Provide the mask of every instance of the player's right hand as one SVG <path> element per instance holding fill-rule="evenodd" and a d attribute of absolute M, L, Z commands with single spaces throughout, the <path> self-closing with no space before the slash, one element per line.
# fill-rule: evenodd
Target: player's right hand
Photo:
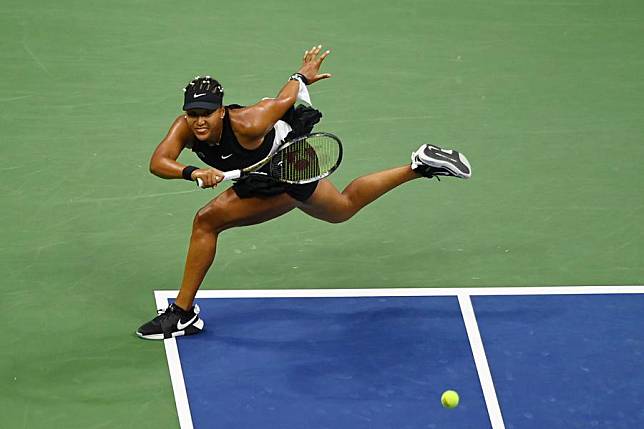
<path fill-rule="evenodd" d="M 205 169 L 199 169 L 192 172 L 191 176 L 192 180 L 196 181 L 200 179 L 202 183 L 200 187 L 205 188 L 217 187 L 218 183 L 222 181 L 224 177 L 224 173 L 217 169 L 213 168 L 209 168 Z"/>

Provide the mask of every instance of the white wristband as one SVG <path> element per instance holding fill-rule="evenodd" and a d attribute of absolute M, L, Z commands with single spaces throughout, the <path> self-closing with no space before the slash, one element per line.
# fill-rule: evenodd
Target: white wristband
<path fill-rule="evenodd" d="M 297 79 L 299 82 L 299 88 L 297 97 L 297 101 L 305 103 L 312 106 L 312 104 L 308 90 L 307 85 L 303 82 L 301 78 L 298 77 Z"/>

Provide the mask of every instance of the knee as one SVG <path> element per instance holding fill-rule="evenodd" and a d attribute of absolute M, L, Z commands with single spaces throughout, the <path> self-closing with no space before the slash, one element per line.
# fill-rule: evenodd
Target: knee
<path fill-rule="evenodd" d="M 221 231 L 224 223 L 223 220 L 223 214 L 220 208 L 216 205 L 209 205 L 200 209 L 196 214 L 193 221 L 193 231 L 212 233 L 217 233 Z"/>
<path fill-rule="evenodd" d="M 316 207 L 312 210 L 306 212 L 316 218 L 332 224 L 342 223 L 353 217 L 357 211 L 349 199 L 345 198 L 337 200 L 333 205 L 321 207 Z"/>
<path fill-rule="evenodd" d="M 345 222 L 352 218 L 358 211 L 359 209 L 357 205 L 350 198 L 345 196 L 341 202 L 335 206 L 335 210 L 331 214 L 330 218 L 328 222 L 336 224 Z"/>
<path fill-rule="evenodd" d="M 329 223 L 336 224 L 342 223 L 350 219 L 356 213 L 354 212 L 348 211 L 345 211 L 341 212 L 335 213 L 330 216 L 326 217 L 324 220 Z"/>

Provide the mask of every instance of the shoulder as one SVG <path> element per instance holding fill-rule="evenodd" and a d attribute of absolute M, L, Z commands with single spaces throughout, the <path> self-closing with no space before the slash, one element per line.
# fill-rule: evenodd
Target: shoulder
<path fill-rule="evenodd" d="M 189 129 L 186 118 L 184 114 L 181 114 L 175 118 L 170 128 L 172 130 L 184 130 L 189 131 Z"/>
<path fill-rule="evenodd" d="M 269 132 L 273 125 L 272 123 L 269 128 L 265 122 L 262 106 L 260 106 L 261 102 L 251 106 L 229 109 L 228 112 L 230 120 L 231 126 L 236 134 L 247 137 L 262 137 Z"/>
<path fill-rule="evenodd" d="M 165 139 L 170 139 L 178 143 L 189 144 L 192 139 L 193 135 L 187 123 L 185 116 L 183 114 L 176 117 L 171 125 L 167 135 Z"/>

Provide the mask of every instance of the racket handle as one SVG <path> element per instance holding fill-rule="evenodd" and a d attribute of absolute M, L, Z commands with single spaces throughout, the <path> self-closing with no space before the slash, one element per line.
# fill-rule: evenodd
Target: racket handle
<path fill-rule="evenodd" d="M 222 180 L 222 181 L 227 180 L 231 180 L 238 179 L 241 175 L 241 170 L 231 170 L 233 171 L 224 172 L 224 176 Z M 203 188 L 203 181 L 199 178 L 197 178 L 197 183 L 198 187 Z"/>
<path fill-rule="evenodd" d="M 231 170 L 233 171 L 224 172 L 224 178 L 221 180 L 231 180 L 238 179 L 241 175 L 241 170 Z"/>

